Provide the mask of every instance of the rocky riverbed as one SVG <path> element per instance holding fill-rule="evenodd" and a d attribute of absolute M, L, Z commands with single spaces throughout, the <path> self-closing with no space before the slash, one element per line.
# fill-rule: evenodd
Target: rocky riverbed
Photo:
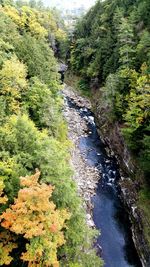
<path fill-rule="evenodd" d="M 91 200 L 92 196 L 94 196 L 97 185 L 100 178 L 100 174 L 97 168 L 89 166 L 85 157 L 84 152 L 81 152 L 79 146 L 80 138 L 88 136 L 88 130 L 87 123 L 86 119 L 81 117 L 79 113 L 76 109 L 69 107 L 67 100 L 67 98 L 71 99 L 78 107 L 83 108 L 91 109 L 90 101 L 87 99 L 81 96 L 70 87 L 65 85 L 63 90 L 64 100 L 65 98 L 64 105 L 64 116 L 68 124 L 68 135 L 69 139 L 73 144 L 71 151 L 71 165 L 74 171 L 73 179 L 76 181 L 79 195 L 82 197 L 84 205 L 86 212 L 87 224 L 91 227 L 95 226 L 93 221 L 92 214 L 93 206 Z"/>

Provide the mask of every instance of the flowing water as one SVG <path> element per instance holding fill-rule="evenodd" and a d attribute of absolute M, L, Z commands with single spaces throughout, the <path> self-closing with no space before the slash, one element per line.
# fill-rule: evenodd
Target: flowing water
<path fill-rule="evenodd" d="M 89 165 L 96 167 L 99 171 L 101 177 L 97 189 L 96 194 L 92 200 L 94 205 L 93 216 L 96 227 L 101 231 L 101 234 L 97 241 L 97 245 L 100 249 L 100 253 L 105 263 L 104 267 L 142 267 L 132 240 L 132 235 L 131 233 L 129 220 L 119 196 L 119 190 L 117 184 L 120 176 L 117 163 L 114 157 L 108 157 L 105 147 L 98 134 L 96 125 L 94 120 L 94 116 L 92 112 L 86 108 L 81 108 L 76 105 L 72 99 L 67 98 L 67 103 L 70 108 L 74 108 L 87 123 L 88 127 L 88 137 L 81 137 L 79 146 L 81 152 L 86 158 Z"/>

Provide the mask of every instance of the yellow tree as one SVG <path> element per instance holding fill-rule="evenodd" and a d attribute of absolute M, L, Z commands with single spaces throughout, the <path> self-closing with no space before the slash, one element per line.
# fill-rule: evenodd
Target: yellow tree
<path fill-rule="evenodd" d="M 9 6 L 6 5 L 6 6 L 2 8 L 2 11 L 9 16 L 18 27 L 19 29 L 24 30 L 30 31 L 32 35 L 37 36 L 35 37 L 43 38 L 47 35 L 47 31 L 40 23 L 38 18 L 39 16 L 39 12 L 35 9 L 33 9 L 28 6 L 24 6 L 19 10 L 18 11 L 15 7 Z"/>
<path fill-rule="evenodd" d="M 65 226 L 65 221 L 69 219 L 70 217 L 69 213 L 65 210 L 60 210 L 56 209 L 55 205 L 50 199 L 54 188 L 51 186 L 43 183 L 43 184 L 37 183 L 41 172 L 37 171 L 35 175 L 20 178 L 21 182 L 22 189 L 19 191 L 17 200 L 15 198 L 15 203 L 1 215 L 1 226 L 17 234 L 22 234 L 24 238 L 28 240 L 26 247 L 27 251 L 24 253 L 22 253 L 21 260 L 28 262 L 28 266 L 33 266 L 50 267 L 48 266 L 58 267 L 59 263 L 57 257 L 57 248 L 63 245 L 65 242 L 64 236 L 62 230 Z"/>
<path fill-rule="evenodd" d="M 16 56 L 14 56 L 10 59 L 5 61 L 3 67 L 0 72 L 0 83 L 1 81 L 0 88 L 0 94 L 4 96 L 5 96 L 6 105 L 7 111 L 7 113 L 12 113 L 12 112 L 16 113 L 18 112 L 21 98 L 21 94 L 25 91 L 27 87 L 27 83 L 26 79 L 27 71 L 25 65 L 18 60 Z"/>

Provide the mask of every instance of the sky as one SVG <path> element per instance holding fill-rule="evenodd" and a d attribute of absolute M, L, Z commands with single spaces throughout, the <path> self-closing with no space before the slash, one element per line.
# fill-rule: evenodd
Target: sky
<path fill-rule="evenodd" d="M 77 8 L 82 6 L 82 5 L 86 8 L 88 9 L 89 8 L 97 1 L 95 0 L 72 0 L 74 1 L 68 0 L 43 0 L 43 2 L 44 2 L 46 6 L 54 6 L 58 8 L 70 9 L 76 7 L 77 7 Z"/>

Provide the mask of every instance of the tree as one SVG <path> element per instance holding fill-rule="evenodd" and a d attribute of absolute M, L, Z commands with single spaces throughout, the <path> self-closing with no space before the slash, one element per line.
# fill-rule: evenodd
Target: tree
<path fill-rule="evenodd" d="M 132 88 L 128 97 L 128 109 L 124 117 L 128 126 L 130 129 L 131 133 L 135 131 L 142 126 L 144 122 L 148 119 L 150 115 L 149 111 L 150 95 L 150 75 L 148 72 L 147 67 L 144 63 L 141 68 L 142 73 L 140 75 L 135 72 L 131 72 L 131 88 Z M 133 78 L 135 80 L 135 77 L 137 77 L 136 81 L 133 82 Z"/>
<path fill-rule="evenodd" d="M 3 9 L 0 8 L 0 30 L 1 34 L 2 46 L 1 48 L 3 48 L 1 51 L 2 53 L 3 49 L 5 49 L 5 51 L 9 52 L 9 51 L 13 52 L 13 42 L 14 40 L 19 38 L 19 32 L 17 30 L 17 26 L 5 13 L 4 15 Z M 9 57 L 13 55 L 11 54 L 10 56 L 7 52 L 7 58 L 9 55 Z M 5 45 L 6 43 L 6 47 Z"/>
<path fill-rule="evenodd" d="M 2 39 L 0 37 L 0 70 L 4 62 L 5 61 L 11 57 L 11 53 L 13 50 L 14 49 L 12 45 L 11 45 L 7 42 L 6 42 Z"/>
<path fill-rule="evenodd" d="M 6 196 L 3 195 L 3 190 L 5 186 L 4 185 L 3 181 L 0 181 L 0 204 L 5 204 L 7 201 L 8 200 Z"/>
<path fill-rule="evenodd" d="M 44 83 L 49 85 L 51 91 L 57 92 L 59 88 L 59 77 L 57 69 L 57 63 L 52 50 L 46 42 L 42 39 L 38 40 L 29 33 L 25 33 L 20 39 L 15 41 L 14 45 L 15 49 L 15 51 L 19 59 L 23 61 L 26 65 L 28 69 L 28 78 L 34 77 L 38 77 L 40 81 Z"/>
<path fill-rule="evenodd" d="M 6 108 L 6 112 L 7 114 L 14 113 L 18 113 L 20 106 L 21 96 L 25 91 L 27 87 L 27 83 L 26 79 L 27 71 L 25 65 L 18 60 L 16 56 L 13 56 L 10 60 L 6 60 L 3 65 L 3 67 L 0 71 L 0 79 L 1 83 L 0 88 L 0 94 L 4 96 L 5 96 Z"/>
<path fill-rule="evenodd" d="M 16 248 L 17 248 L 17 244 L 15 244 L 15 240 L 9 231 L 5 231 L 1 229 L 0 236 L 0 265 L 2 266 L 4 264 L 9 265 L 12 260 L 12 257 L 9 255 L 12 250 Z M 1 209 L 1 205 L 6 204 L 8 198 L 5 196 L 4 191 L 5 186 L 2 180 L 0 180 L 0 211 Z"/>
<path fill-rule="evenodd" d="M 0 4 L 3 6 L 7 5 L 12 6 L 14 5 L 14 1 L 12 0 L 0 0 Z"/>
<path fill-rule="evenodd" d="M 142 141 L 142 146 L 143 150 L 142 148 L 139 158 L 140 157 L 141 168 L 142 166 L 144 170 L 147 178 L 148 178 L 148 184 L 150 184 L 149 178 L 149 174 L 150 170 L 149 170 L 150 154 L 150 125 L 148 125 L 145 130 L 144 133 L 144 137 Z"/>
<path fill-rule="evenodd" d="M 3 9 L 4 14 L 8 15 L 19 28 L 21 30 L 27 31 L 29 30 L 33 36 L 34 36 L 37 38 L 43 38 L 47 35 L 47 31 L 38 21 L 38 11 L 29 7 L 30 6 L 24 6 L 18 10 L 14 7 L 9 6 L 5 5 Z"/>
<path fill-rule="evenodd" d="M 23 235 L 28 241 L 26 247 L 27 251 L 22 253 L 21 257 L 23 261 L 27 261 L 29 266 L 60 266 L 57 258 L 57 249 L 65 243 L 64 235 L 63 234 L 62 229 L 65 228 L 65 221 L 70 218 L 70 214 L 65 210 L 58 210 L 55 205 L 50 199 L 54 189 L 52 186 L 42 183 L 41 185 L 38 181 L 40 174 L 38 170 L 35 175 L 23 177 L 20 178 L 20 184 L 22 188 L 19 192 L 14 204 L 1 215 L 1 225 L 5 228 L 14 233 Z"/>
<path fill-rule="evenodd" d="M 63 142 L 66 138 L 67 131 L 65 122 L 64 121 L 61 113 L 62 105 L 62 100 L 60 96 L 58 96 L 54 98 L 52 93 L 49 89 L 48 86 L 43 83 L 38 79 L 34 78 L 30 80 L 30 85 L 26 93 L 25 99 L 24 100 L 24 104 L 27 108 L 32 119 L 39 128 L 47 128 L 50 135 L 55 137 L 59 140 Z"/>
<path fill-rule="evenodd" d="M 147 62 L 148 66 L 150 65 L 150 33 L 146 30 L 144 30 L 141 35 L 140 38 L 140 40 L 138 44 L 136 49 L 137 51 L 137 56 L 140 63 L 142 64 L 142 62 Z"/>
<path fill-rule="evenodd" d="M 119 46 L 119 50 L 120 58 L 119 60 L 121 65 L 121 68 L 128 68 L 132 67 L 134 60 L 134 56 L 135 52 L 134 47 L 134 37 L 132 25 L 129 22 L 127 18 L 122 17 L 121 22 L 119 26 L 118 39 L 120 48 Z"/>
<path fill-rule="evenodd" d="M 14 157 L 10 157 L 10 154 L 7 152 L 2 151 L 0 155 L 1 156 L 0 167 L 0 180 L 5 186 L 4 191 L 7 196 L 8 200 L 7 205 L 11 203 L 13 203 L 14 199 L 17 195 L 20 187 L 19 186 L 19 181 L 18 176 L 24 173 L 23 171 L 23 167 L 21 166 L 22 165 L 17 163 L 15 158 Z M 0 208 L 0 212 L 4 211 L 6 209 L 6 205 L 4 203 Z"/>

